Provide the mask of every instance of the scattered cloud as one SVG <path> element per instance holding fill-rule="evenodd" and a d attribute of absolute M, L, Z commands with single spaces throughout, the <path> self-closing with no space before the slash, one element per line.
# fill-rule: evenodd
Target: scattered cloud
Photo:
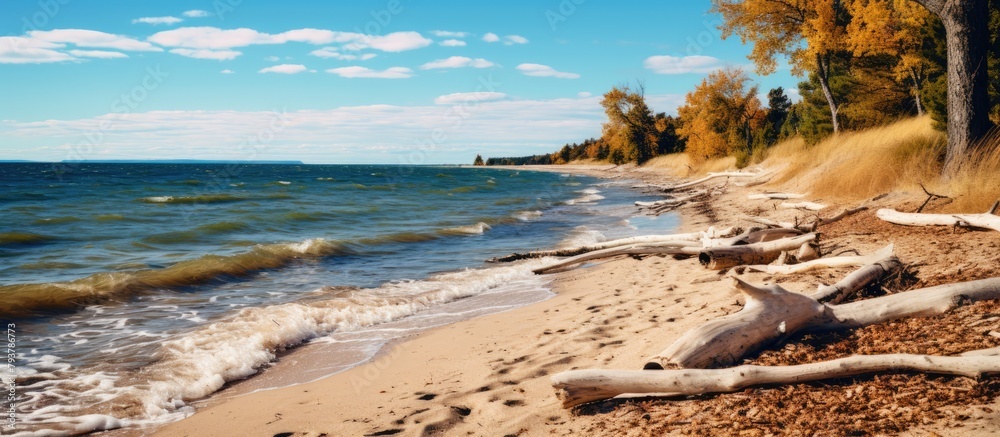
<path fill-rule="evenodd" d="M 434 30 L 429 33 L 435 36 L 439 37 L 454 38 L 464 38 L 469 36 L 469 32 L 442 31 L 444 30 Z"/>
<path fill-rule="evenodd" d="M 726 65 L 723 61 L 717 58 L 699 55 L 691 56 L 678 57 L 666 55 L 660 56 L 651 56 L 644 61 L 644 67 L 658 74 L 669 74 L 708 73 L 716 70 Z"/>
<path fill-rule="evenodd" d="M 0 38 L 0 64 L 33 64 L 71 61 L 75 58 L 65 53 L 55 50 L 66 46 L 63 44 L 53 43 L 25 37 L 14 37 L 6 36 Z"/>
<path fill-rule="evenodd" d="M 93 50 L 71 50 L 67 53 L 75 57 L 88 58 L 99 58 L 103 59 L 122 58 L 128 58 L 128 55 L 120 52 L 107 51 Z"/>
<path fill-rule="evenodd" d="M 376 36 L 366 35 L 360 35 L 355 41 L 343 46 L 349 50 L 359 50 L 367 48 L 373 48 L 381 51 L 390 52 L 398 52 L 412 50 L 422 48 L 430 45 L 433 41 L 424 37 L 417 32 L 409 31 L 395 32 L 385 35 Z"/>
<path fill-rule="evenodd" d="M 465 93 L 456 93 L 439 96 L 434 100 L 435 104 L 444 105 L 455 104 L 460 103 L 479 102 L 494 101 L 503 99 L 507 97 L 507 94 L 496 92 L 469 92 Z"/>
<path fill-rule="evenodd" d="M 482 38 L 483 41 L 491 43 L 500 41 L 500 39 L 498 35 L 494 33 L 490 32 L 484 34 Z"/>
<path fill-rule="evenodd" d="M 429 62 L 422 65 L 419 68 L 423 70 L 433 69 L 454 68 L 462 68 L 466 67 L 479 68 L 487 68 L 492 67 L 496 64 L 482 58 L 478 58 L 474 59 L 461 56 L 453 56 L 445 59 L 441 59 Z"/>
<path fill-rule="evenodd" d="M 268 56 L 263 59 L 270 62 L 276 62 L 280 60 L 280 57 L 276 56 Z"/>
<path fill-rule="evenodd" d="M 189 10 L 182 13 L 183 16 L 193 18 L 197 18 L 206 17 L 210 15 L 210 13 L 204 10 Z"/>
<path fill-rule="evenodd" d="M 221 74 L 233 74 L 234 72 L 234 71 L 229 69 L 225 69 L 220 71 Z"/>
<path fill-rule="evenodd" d="M 578 94 L 576 95 L 581 98 L 587 98 L 592 96 L 592 93 L 584 91 L 576 93 Z"/>
<path fill-rule="evenodd" d="M 281 64 L 261 69 L 257 73 L 268 73 L 291 74 L 295 74 L 304 72 L 309 70 L 303 65 L 299 64 Z"/>
<path fill-rule="evenodd" d="M 183 19 L 177 17 L 169 16 L 164 16 L 160 17 L 143 17 L 131 20 L 133 24 L 141 23 L 155 25 L 165 24 L 166 25 L 171 25 L 179 23 L 183 21 Z"/>
<path fill-rule="evenodd" d="M 130 51 L 162 51 L 162 49 L 154 46 L 148 42 L 141 41 L 123 36 L 98 31 L 79 29 L 56 29 L 47 31 L 29 31 L 28 36 L 33 39 L 52 43 L 73 44 L 79 47 L 106 48 Z"/>
<path fill-rule="evenodd" d="M 371 53 L 367 53 L 369 54 L 364 54 L 360 56 L 360 59 L 363 60 L 368 60 L 376 57 L 378 55 Z"/>
<path fill-rule="evenodd" d="M 536 77 L 551 77 L 565 79 L 576 79 L 582 77 L 577 73 L 560 72 L 549 66 L 540 64 L 528 63 L 524 63 L 517 66 L 516 69 L 522 72 L 524 75 Z"/>
<path fill-rule="evenodd" d="M 345 54 L 338 52 L 336 47 L 327 47 L 315 50 L 309 53 L 310 55 L 325 58 L 329 58 L 348 61 L 360 59 L 365 60 L 370 59 L 376 55 L 372 54 L 366 54 L 361 56 L 350 54 Z"/>
<path fill-rule="evenodd" d="M 197 59 L 222 60 L 231 60 L 243 54 L 239 51 L 227 50 L 189 49 L 185 48 L 178 48 L 176 49 L 172 49 L 168 52 L 183 56 Z"/>
<path fill-rule="evenodd" d="M 460 47 L 465 46 L 467 45 L 465 41 L 454 39 L 450 39 L 442 41 L 439 43 L 441 46 L 452 47 Z"/>
<path fill-rule="evenodd" d="M 345 78 L 371 78 L 394 79 L 403 79 L 412 77 L 413 73 L 411 69 L 403 67 L 391 67 L 385 70 L 375 70 L 359 66 L 344 67 L 329 69 L 325 72 L 336 74 Z"/>
<path fill-rule="evenodd" d="M 431 44 L 431 40 L 424 37 L 417 32 L 396 32 L 385 35 L 372 36 L 353 32 L 344 32 L 309 28 L 292 30 L 275 34 L 264 33 L 249 28 L 223 29 L 212 27 L 185 27 L 156 33 L 148 38 L 149 41 L 168 47 L 178 47 L 198 49 L 228 49 L 253 45 L 278 44 L 297 42 L 316 45 L 327 44 L 344 44 L 344 50 L 360 50 L 368 48 L 389 52 L 400 52 L 425 47 Z"/>
<path fill-rule="evenodd" d="M 522 36 L 518 35 L 509 35 L 504 37 L 504 45 L 522 44 L 526 44 L 530 41 L 528 39 Z"/>

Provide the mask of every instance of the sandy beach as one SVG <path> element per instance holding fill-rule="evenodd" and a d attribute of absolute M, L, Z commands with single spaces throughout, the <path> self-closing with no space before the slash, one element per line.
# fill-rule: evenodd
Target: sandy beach
<path fill-rule="evenodd" d="M 235 435 L 264 436 L 496 435 L 501 436 L 580 435 L 866 435 L 870 434 L 957 435 L 990 434 L 1000 426 L 1000 406 L 993 400 L 1000 391 L 1000 380 L 914 374 L 888 374 L 775 387 L 752 388 L 729 394 L 663 399 L 609 400 L 573 410 L 563 409 L 551 386 L 550 375 L 572 369 L 636 369 L 687 331 L 707 321 L 740 310 L 743 301 L 724 274 L 702 268 L 696 260 L 651 256 L 640 258 L 622 257 L 554 275 L 554 297 L 530 306 L 451 324 L 388 345 L 374 361 L 311 383 L 211 400 L 191 417 L 156 430 L 157 436 Z M 924 194 L 896 192 L 864 202 L 869 209 L 821 229 L 823 253 L 871 253 L 891 242 L 907 269 L 908 282 L 895 285 L 907 289 L 996 276 L 1000 233 L 947 228 L 910 228 L 888 224 L 875 218 L 874 209 L 887 206 L 912 211 L 924 201 Z M 945 315 L 921 319 L 906 319 L 847 332 L 796 335 L 783 344 L 750 356 L 748 362 L 773 365 L 796 364 L 852 355 L 900 352 L 948 355 L 974 349 L 1000 346 L 1000 339 L 989 333 L 1000 331 L 1000 304 L 984 302 L 962 307 Z M 743 217 L 750 215 L 790 221 L 818 213 L 776 209 L 774 201 L 747 200 L 747 195 L 767 190 L 800 191 L 806 188 L 795 182 L 742 188 L 721 178 L 705 186 L 718 187 L 719 195 L 677 209 L 684 222 L 679 232 L 703 231 L 710 227 L 751 226 Z M 835 282 L 854 268 L 845 267 L 781 276 L 744 272 L 737 276 L 754 284 L 780 282 L 786 289 L 810 293 L 818 284 Z M 531 168 L 669 184 L 678 179 L 666 170 L 606 166 Z M 295 373 L 300 361 L 292 352 L 267 371 L 272 374 Z M 843 200 L 809 198 L 832 205 L 818 215 L 857 205 Z M 927 207 L 930 213 L 942 205 L 940 201 Z"/>

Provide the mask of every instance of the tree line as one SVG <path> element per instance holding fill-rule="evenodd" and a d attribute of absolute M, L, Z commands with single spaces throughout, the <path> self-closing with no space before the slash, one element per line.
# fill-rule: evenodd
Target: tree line
<path fill-rule="evenodd" d="M 722 156 L 735 156 L 739 166 L 746 166 L 771 145 L 785 138 L 799 136 L 811 143 L 841 131 L 863 129 L 908 116 L 931 114 L 937 128 L 949 131 L 948 164 L 965 154 L 1000 120 L 1000 41 L 1000 0 L 947 0 L 904 0 L 713 0 L 712 11 L 723 17 L 722 37 L 737 37 L 752 46 L 750 57 L 758 74 L 772 74 L 784 59 L 793 73 L 804 79 L 797 85 L 801 100 L 793 104 L 783 88 L 771 89 L 762 103 L 758 88 L 742 69 L 728 68 L 711 73 L 687 95 L 676 117 L 652 112 L 645 102 L 643 84 L 619 84 L 604 94 L 601 104 L 607 116 L 600 138 L 567 145 L 551 154 L 514 158 L 488 158 L 486 165 L 557 164 L 585 158 L 617 163 L 642 163 L 658 155 L 685 151 L 695 162 Z"/>

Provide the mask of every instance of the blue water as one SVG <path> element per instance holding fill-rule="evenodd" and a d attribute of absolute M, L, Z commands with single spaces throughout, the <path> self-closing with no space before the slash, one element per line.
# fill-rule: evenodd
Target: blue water
<path fill-rule="evenodd" d="M 410 317 L 454 301 L 489 293 L 509 297 L 504 306 L 537 300 L 541 284 L 529 270 L 543 260 L 499 266 L 482 263 L 488 258 L 513 252 L 669 230 L 677 224 L 671 217 L 638 217 L 631 202 L 644 199 L 621 184 L 566 174 L 481 168 L 307 165 L 76 164 L 68 168 L 49 164 L 0 164 L 0 319 L 17 325 L 18 379 L 24 429 L 99 429 L 140 424 L 190 414 L 185 405 L 218 389 L 225 382 L 252 375 L 281 349 L 318 337 Z"/>

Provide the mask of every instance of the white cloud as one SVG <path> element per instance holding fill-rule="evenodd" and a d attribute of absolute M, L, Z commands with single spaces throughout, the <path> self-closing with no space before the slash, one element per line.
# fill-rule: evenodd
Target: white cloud
<path fill-rule="evenodd" d="M 291 74 L 295 74 L 307 71 L 309 70 L 303 65 L 299 64 L 281 64 L 270 67 L 264 68 L 258 71 L 258 73 L 270 73 Z"/>
<path fill-rule="evenodd" d="M 360 56 L 360 59 L 363 60 L 368 60 L 376 57 L 378 55 L 371 53 L 367 53 L 369 54 L 364 54 Z"/>
<path fill-rule="evenodd" d="M 517 66 L 516 69 L 528 76 L 541 77 L 552 77 L 566 79 L 576 79 L 580 77 L 580 75 L 575 73 L 561 72 L 558 71 L 549 66 L 531 63 L 524 63 Z"/>
<path fill-rule="evenodd" d="M 238 51 L 228 50 L 218 50 L 196 49 L 178 48 L 176 49 L 172 49 L 168 52 L 183 56 L 198 59 L 223 60 L 231 60 L 241 55 L 242 53 Z"/>
<path fill-rule="evenodd" d="M 577 95 L 578 97 L 583 98 L 591 97 L 592 95 L 592 93 L 584 91 L 580 92 L 578 92 Z"/>
<path fill-rule="evenodd" d="M 131 20 L 133 24 L 141 23 L 155 25 L 163 24 L 167 25 L 171 25 L 182 22 L 184 20 L 178 17 L 168 16 L 164 16 L 160 17 L 143 17 Z"/>
<path fill-rule="evenodd" d="M 281 59 L 277 56 L 268 56 L 263 59 L 270 62 L 276 62 L 280 60 Z"/>
<path fill-rule="evenodd" d="M 470 34 L 467 32 L 443 31 L 441 30 L 434 30 L 430 32 L 430 33 L 437 37 L 458 38 L 463 38 L 468 36 Z"/>
<path fill-rule="evenodd" d="M 509 35 L 504 37 L 504 45 L 522 44 L 526 44 L 530 41 L 524 37 L 519 35 Z"/>
<path fill-rule="evenodd" d="M 359 56 L 355 55 L 341 53 L 337 51 L 338 49 L 334 47 L 327 47 L 315 50 L 309 53 L 310 55 L 325 58 L 329 58 L 341 60 L 355 60 L 359 59 L 365 60 L 370 59 L 376 55 L 372 54 L 367 54 Z"/>
<path fill-rule="evenodd" d="M 461 56 L 453 56 L 445 59 L 441 59 L 429 62 L 422 65 L 418 68 L 425 70 L 430 69 L 455 68 L 462 68 L 466 67 L 479 68 L 487 68 L 492 67 L 496 64 L 482 58 L 478 58 L 474 59 Z"/>
<path fill-rule="evenodd" d="M 186 17 L 197 18 L 206 17 L 210 15 L 208 11 L 202 10 L 189 10 L 182 13 L 182 15 Z"/>
<path fill-rule="evenodd" d="M 0 37 L 0 64 L 29 64 L 71 61 L 75 58 L 65 53 L 55 50 L 66 46 L 63 44 L 52 43 L 24 37 L 8 37 Z"/>
<path fill-rule="evenodd" d="M 465 93 L 454 93 L 437 97 L 434 101 L 436 104 L 443 105 L 455 104 L 460 103 L 479 102 L 494 101 L 503 99 L 507 97 L 507 94 L 496 92 L 469 92 Z"/>
<path fill-rule="evenodd" d="M 409 31 L 403 32 L 395 32 L 385 35 L 380 36 L 362 35 L 355 41 L 343 46 L 349 50 L 359 50 L 367 48 L 372 48 L 387 52 L 398 52 L 411 50 L 426 47 L 434 41 L 424 37 L 417 32 Z"/>
<path fill-rule="evenodd" d="M 71 50 L 67 53 L 75 57 L 98 58 L 104 59 L 121 58 L 128 58 L 128 55 L 120 52 L 107 51 L 91 50 Z"/>
<path fill-rule="evenodd" d="M 482 38 L 483 41 L 493 43 L 491 42 L 496 42 L 500 41 L 500 39 L 498 35 L 494 33 L 490 32 L 484 34 Z"/>
<path fill-rule="evenodd" d="M 33 39 L 54 43 L 67 43 L 82 47 L 106 48 L 130 51 L 163 51 L 147 42 L 137 40 L 123 36 L 98 31 L 79 29 L 56 29 L 48 31 L 29 31 L 28 36 Z"/>
<path fill-rule="evenodd" d="M 390 67 L 384 70 L 373 70 L 369 68 L 354 66 L 349 67 L 331 68 L 325 72 L 332 73 L 342 77 L 355 78 L 359 77 L 377 79 L 405 79 L 413 77 L 413 71 L 405 67 Z"/>
<path fill-rule="evenodd" d="M 220 71 L 221 74 L 233 74 L 234 72 L 234 71 L 229 69 L 225 69 Z"/>
<path fill-rule="evenodd" d="M 449 39 L 443 41 L 439 43 L 441 46 L 452 47 L 460 47 L 465 46 L 467 45 L 465 41 L 463 41 L 455 39 Z"/>
<path fill-rule="evenodd" d="M 659 56 L 651 56 L 644 61 L 644 67 L 658 74 L 676 74 L 699 73 L 708 73 L 716 70 L 724 66 L 724 62 L 714 57 L 702 55 L 678 57 L 666 55 Z"/>

